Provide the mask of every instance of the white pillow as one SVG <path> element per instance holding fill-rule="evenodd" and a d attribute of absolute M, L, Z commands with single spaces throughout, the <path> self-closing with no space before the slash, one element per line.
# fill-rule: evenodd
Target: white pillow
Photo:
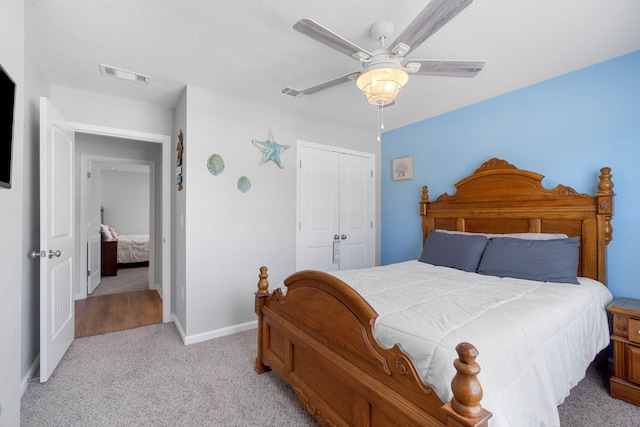
<path fill-rule="evenodd" d="M 101 224 L 100 227 L 100 231 L 102 235 L 102 239 L 105 240 L 113 240 L 113 237 L 109 230 L 108 226 L 103 224 Z"/>
<path fill-rule="evenodd" d="M 441 230 L 435 230 L 437 231 L 453 234 L 483 235 L 488 238 L 499 237 L 507 237 L 523 239 L 528 240 L 548 240 L 568 238 L 569 237 L 565 234 L 539 233 L 514 233 L 502 234 L 480 233 L 463 232 L 459 231 Z"/>

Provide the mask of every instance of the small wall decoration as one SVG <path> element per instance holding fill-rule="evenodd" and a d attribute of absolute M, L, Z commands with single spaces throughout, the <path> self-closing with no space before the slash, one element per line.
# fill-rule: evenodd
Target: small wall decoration
<path fill-rule="evenodd" d="M 392 160 L 392 180 L 409 180 L 413 178 L 412 156 L 408 156 L 404 157 L 398 158 Z"/>
<path fill-rule="evenodd" d="M 215 176 L 221 174 L 224 170 L 225 166 L 223 158 L 218 154 L 213 154 L 208 158 L 207 163 L 207 167 L 210 172 Z"/>
<path fill-rule="evenodd" d="M 182 131 L 180 129 L 178 136 L 177 150 L 176 167 L 177 165 L 176 172 L 176 184 L 179 192 L 183 189 L 182 167 L 184 146 L 183 137 Z"/>
<path fill-rule="evenodd" d="M 241 176 L 238 180 L 237 185 L 238 189 L 242 192 L 245 193 L 250 190 L 251 186 L 251 181 L 245 176 Z"/>
<path fill-rule="evenodd" d="M 264 141 L 252 140 L 252 143 L 262 151 L 262 158 L 258 165 L 262 165 L 269 161 L 273 161 L 280 169 L 284 168 L 281 162 L 280 157 L 281 152 L 289 148 L 289 145 L 281 145 L 275 142 L 273 136 L 271 128 L 268 133 L 268 138 Z"/>

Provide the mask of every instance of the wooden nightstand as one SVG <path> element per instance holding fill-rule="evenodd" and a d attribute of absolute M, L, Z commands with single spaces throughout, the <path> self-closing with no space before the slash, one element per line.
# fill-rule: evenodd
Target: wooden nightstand
<path fill-rule="evenodd" d="M 613 314 L 613 333 L 611 337 L 613 344 L 614 372 L 610 379 L 610 395 L 640 406 L 640 300 L 628 298 L 619 298 L 606 309 Z"/>
<path fill-rule="evenodd" d="M 101 250 L 102 250 L 101 257 L 101 276 L 113 276 L 117 275 L 117 240 L 111 240 L 109 241 L 103 240 Z"/>

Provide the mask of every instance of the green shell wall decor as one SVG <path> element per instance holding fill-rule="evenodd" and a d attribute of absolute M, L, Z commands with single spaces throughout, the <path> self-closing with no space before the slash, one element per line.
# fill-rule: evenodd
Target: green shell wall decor
<path fill-rule="evenodd" d="M 210 172 L 215 176 L 216 176 L 223 172 L 225 167 L 224 161 L 222 157 L 218 154 L 213 154 L 208 158 L 207 163 L 207 167 Z"/>
<path fill-rule="evenodd" d="M 245 176 L 241 176 L 238 180 L 237 185 L 238 189 L 242 192 L 245 193 L 250 190 L 251 186 L 251 181 Z"/>

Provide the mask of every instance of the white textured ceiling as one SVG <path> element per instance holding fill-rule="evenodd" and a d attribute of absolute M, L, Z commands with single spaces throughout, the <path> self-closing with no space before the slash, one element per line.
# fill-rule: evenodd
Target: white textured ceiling
<path fill-rule="evenodd" d="M 361 68 L 358 62 L 292 30 L 293 23 L 302 18 L 311 18 L 363 48 L 374 50 L 378 43 L 369 37 L 370 24 L 388 18 L 396 25 L 392 41 L 427 4 L 427 0 L 187 0 L 25 0 L 26 40 L 50 82 L 54 84 L 175 107 L 186 84 L 235 95 L 265 104 L 302 111 L 368 128 L 375 127 L 376 111 L 351 82 L 303 98 L 293 98 L 279 93 L 284 86 L 302 89 Z M 640 0 L 477 0 L 408 56 L 421 59 L 482 59 L 487 63 L 479 75 L 470 79 L 443 77 L 412 76 L 393 107 L 385 109 L 385 129 L 392 129 L 468 105 L 640 49 Z M 101 63 L 151 76 L 148 86 L 101 76 L 98 69 Z"/>

